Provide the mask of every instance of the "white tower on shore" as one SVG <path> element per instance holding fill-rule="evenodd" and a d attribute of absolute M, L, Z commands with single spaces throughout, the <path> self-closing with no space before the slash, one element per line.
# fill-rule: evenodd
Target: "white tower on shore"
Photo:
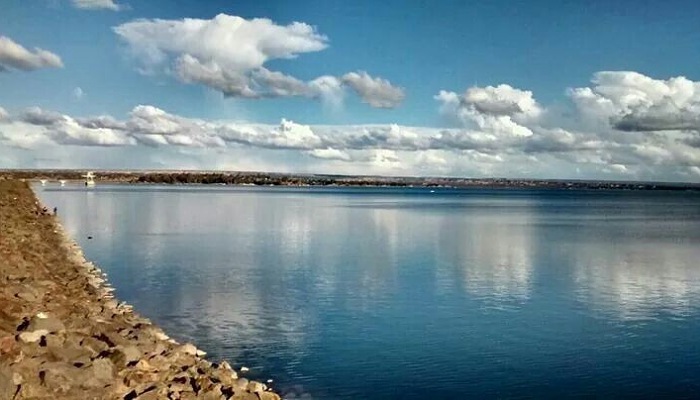
<path fill-rule="evenodd" d="M 95 176 L 94 172 L 90 171 L 89 171 L 84 175 L 81 176 L 85 178 L 85 186 L 86 186 L 90 187 L 95 186 Z"/>

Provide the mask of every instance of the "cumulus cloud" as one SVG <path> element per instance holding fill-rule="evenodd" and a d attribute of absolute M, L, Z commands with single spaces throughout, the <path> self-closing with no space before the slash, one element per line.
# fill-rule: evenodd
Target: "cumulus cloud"
<path fill-rule="evenodd" d="M 483 154 L 512 156 L 518 154 L 549 158 L 554 157 L 568 164 L 595 166 L 600 172 L 617 175 L 651 176 L 660 171 L 679 170 L 683 165 L 694 166 L 700 161 L 700 153 L 694 145 L 698 140 L 698 83 L 679 77 L 659 81 L 634 72 L 620 71 L 604 71 L 594 74 L 591 87 L 567 89 L 574 109 L 556 115 L 555 110 L 542 107 L 534 98 L 532 92 L 504 85 L 470 88 L 462 95 L 444 89 L 435 96 L 442 114 L 473 132 L 468 134 L 446 134 L 452 147 L 478 151 Z M 630 135 L 624 131 L 637 131 L 644 134 Z"/>
<path fill-rule="evenodd" d="M 169 145 L 196 147 L 224 147 L 224 139 L 212 134 L 213 126 L 205 121 L 185 118 L 167 113 L 162 110 L 152 106 L 139 105 L 132 110 L 130 118 L 126 123 L 126 134 L 140 143 L 148 146 Z"/>
<path fill-rule="evenodd" d="M 94 10 L 105 10 L 118 11 L 124 8 L 123 6 L 114 2 L 114 0 L 72 0 L 73 6 L 79 9 Z"/>
<path fill-rule="evenodd" d="M 476 127 L 482 131 L 491 132 L 500 136 L 530 137 L 534 134 L 527 124 L 537 120 L 542 112 L 541 108 L 534 98 L 532 92 L 514 88 L 505 84 L 497 86 L 477 87 L 470 88 L 462 95 L 442 89 L 434 98 L 441 103 L 440 109 L 442 113 L 452 119 L 457 120 L 468 126 Z"/>
<path fill-rule="evenodd" d="M 0 72 L 13 69 L 26 71 L 30 71 L 42 68 L 62 68 L 63 64 L 59 56 L 48 51 L 35 47 L 33 51 L 29 50 L 5 36 L 0 36 Z"/>
<path fill-rule="evenodd" d="M 51 111 L 44 110 L 38 107 L 32 107 L 25 110 L 20 114 L 19 119 L 23 122 L 33 125 L 44 126 L 50 126 L 55 124 L 65 119 L 66 117 L 59 113 Z"/>
<path fill-rule="evenodd" d="M 259 86 L 268 88 L 269 96 L 275 97 L 290 96 L 307 96 L 311 94 L 309 85 L 298 79 L 280 72 L 276 72 L 270 71 L 265 68 L 260 68 L 254 72 L 253 79 Z"/>
<path fill-rule="evenodd" d="M 261 97 L 262 96 L 251 88 L 252 83 L 246 74 L 235 70 L 226 70 L 214 62 L 209 62 L 203 63 L 186 53 L 175 61 L 175 71 L 180 80 L 186 83 L 199 83 L 222 92 L 225 96 L 251 98 Z"/>
<path fill-rule="evenodd" d="M 215 89 L 228 97 L 261 98 L 297 96 L 321 100 L 336 107 L 342 103 L 344 86 L 351 88 L 368 104 L 374 107 L 389 108 L 396 107 L 404 97 L 404 91 L 384 79 L 371 76 L 365 72 L 348 73 L 341 78 L 330 76 L 322 76 L 307 82 L 279 71 L 272 71 L 264 66 L 268 61 L 278 59 L 293 59 L 305 53 L 321 51 L 328 47 L 328 38 L 317 32 L 315 28 L 305 23 L 295 22 L 288 25 L 279 25 L 268 19 L 246 19 L 236 16 L 220 14 L 210 20 L 198 19 L 169 20 L 155 19 L 141 19 L 125 23 L 114 28 L 114 32 L 125 42 L 133 55 L 141 64 L 140 70 L 149 74 L 168 70 L 182 83 L 199 84 Z"/>
<path fill-rule="evenodd" d="M 388 81 L 381 78 L 375 78 L 363 71 L 347 73 L 342 77 L 342 81 L 350 87 L 367 103 L 374 107 L 381 108 L 393 108 L 397 106 L 401 103 L 405 96 L 404 89 L 394 86 Z"/>
<path fill-rule="evenodd" d="M 473 107 L 474 110 L 484 114 L 493 115 L 500 115 L 511 116 L 522 115 L 530 117 L 535 117 L 539 115 L 541 111 L 539 104 L 534 100 L 532 92 L 516 89 L 506 84 L 502 84 L 495 87 L 489 86 L 483 88 L 479 87 L 475 87 L 469 88 L 463 96 L 461 102 L 468 107 Z"/>
<path fill-rule="evenodd" d="M 320 159 L 330 160 L 351 161 L 351 156 L 345 151 L 340 150 L 332 148 L 327 148 L 323 149 L 315 149 L 308 152 L 308 154 L 312 157 Z"/>
<path fill-rule="evenodd" d="M 633 71 L 603 71 L 595 74 L 592 80 L 594 86 L 590 88 L 578 88 L 570 91 L 570 95 L 578 109 L 587 116 L 607 121 L 617 130 L 633 132 L 700 130 L 700 82 L 694 82 L 681 76 L 663 80 L 654 79 Z"/>
<path fill-rule="evenodd" d="M 342 81 L 334 76 L 322 76 L 313 80 L 308 83 L 311 92 L 329 106 L 336 109 L 342 105 L 345 94 Z"/>
<path fill-rule="evenodd" d="M 80 125 L 90 129 L 103 129 L 126 130 L 127 126 L 125 122 L 116 120 L 116 119 L 110 116 L 95 116 L 97 117 L 81 118 L 76 118 Z"/>
<path fill-rule="evenodd" d="M 43 128 L 43 132 L 47 138 L 57 144 L 85 146 L 122 146 L 135 144 L 135 140 L 117 129 L 101 127 L 91 127 L 69 116 L 55 112 L 47 111 L 37 107 L 33 107 L 25 110 L 12 119 L 13 122 L 31 126 Z M 20 141 L 27 139 L 20 136 Z M 17 140 L 17 135 L 13 137 Z"/>
<path fill-rule="evenodd" d="M 285 119 L 276 125 L 231 121 L 206 120 L 181 116 L 150 105 L 138 105 L 123 119 L 106 115 L 80 118 L 32 107 L 0 118 L 3 145 L 32 149 L 38 146 L 62 144 L 139 149 L 149 149 L 159 155 L 174 148 L 190 151 L 201 149 L 203 154 L 264 154 L 272 160 L 307 160 L 297 166 L 276 162 L 276 168 L 287 171 L 306 165 L 319 165 L 322 172 L 528 177 L 592 179 L 603 177 L 610 179 L 698 180 L 696 172 L 700 166 L 700 132 L 690 127 L 658 123 L 673 117 L 671 112 L 653 126 L 640 117 L 646 128 L 636 133 L 620 131 L 619 123 L 627 116 L 640 116 L 669 101 L 668 96 L 674 97 L 676 105 L 691 113 L 694 106 L 694 90 L 671 89 L 695 86 L 680 83 L 679 77 L 661 81 L 645 78 L 627 79 L 615 74 L 596 74 L 590 87 L 569 89 L 570 108 L 560 113 L 539 105 L 531 92 L 505 85 L 470 88 L 462 93 L 444 90 L 435 96 L 442 113 L 451 117 L 456 126 L 449 128 L 406 126 L 394 124 L 354 125 L 307 125 Z M 258 79 L 275 82 L 274 86 L 287 92 L 306 90 L 300 82 L 286 75 L 263 71 Z M 329 99 L 339 95 L 340 78 L 325 77 L 315 83 L 319 92 L 325 91 Z M 203 167 L 213 165 L 202 158 Z"/>
<path fill-rule="evenodd" d="M 188 18 L 183 20 L 141 19 L 125 23 L 114 28 L 115 33 L 124 41 L 147 69 L 157 67 L 173 58 L 177 60 L 178 73 L 191 81 L 211 86 L 219 90 L 221 86 L 240 87 L 242 81 L 248 82 L 250 78 L 249 74 L 263 67 L 266 62 L 273 59 L 292 59 L 303 53 L 320 51 L 327 47 L 327 38 L 319 33 L 310 25 L 297 22 L 284 26 L 276 24 L 270 20 L 262 18 L 247 20 L 241 17 L 220 14 L 210 20 Z"/>

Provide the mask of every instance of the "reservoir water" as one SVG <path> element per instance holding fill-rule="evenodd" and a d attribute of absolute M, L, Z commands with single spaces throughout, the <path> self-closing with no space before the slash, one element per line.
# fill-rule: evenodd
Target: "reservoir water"
<path fill-rule="evenodd" d="M 584 191 L 405 189 L 99 185 L 95 188 L 36 186 L 37 194 L 50 207 L 56 206 L 62 222 L 88 256 L 106 272 L 119 297 L 181 341 L 194 341 L 213 360 L 227 359 L 251 368 L 250 377 L 274 379 L 273 386 L 287 398 L 346 399 L 541 398 L 586 397 L 611 398 L 700 397 L 700 195 L 687 192 L 620 192 Z"/>

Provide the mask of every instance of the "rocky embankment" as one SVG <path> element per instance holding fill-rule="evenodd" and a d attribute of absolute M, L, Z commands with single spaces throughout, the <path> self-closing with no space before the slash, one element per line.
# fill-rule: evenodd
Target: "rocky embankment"
<path fill-rule="evenodd" d="M 66 238 L 55 217 L 41 206 L 27 183 L 0 179 L 0 399 L 192 399 L 249 399 L 271 400 L 280 398 L 263 384 L 241 377 L 227 362 L 213 363 L 203 359 L 204 353 L 191 344 L 179 344 L 146 319 L 133 312 L 130 307 L 115 300 L 100 271 L 84 259 L 78 247 Z"/>

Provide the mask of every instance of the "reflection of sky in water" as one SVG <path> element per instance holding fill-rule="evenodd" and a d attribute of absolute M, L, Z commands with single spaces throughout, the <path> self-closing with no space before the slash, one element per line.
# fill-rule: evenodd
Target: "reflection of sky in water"
<path fill-rule="evenodd" d="M 646 232 L 637 231 L 633 240 L 623 237 L 608 238 L 604 241 L 584 243 L 576 248 L 575 261 L 575 276 L 579 289 L 579 294 L 584 302 L 593 302 L 601 311 L 614 313 L 625 319 L 641 319 L 652 318 L 656 313 L 665 312 L 678 316 L 689 316 L 693 305 L 697 305 L 700 292 L 700 252 L 694 247 L 669 241 L 662 243 L 649 239 Z"/>
<path fill-rule="evenodd" d="M 41 191 L 40 196 L 52 206 L 56 205 L 68 231 L 75 235 L 88 256 L 107 271 L 119 295 L 178 338 L 195 341 L 215 359 L 223 357 L 254 367 L 254 373 L 274 377 L 284 391 L 310 392 L 317 398 L 379 398 L 510 397 L 527 393 L 537 397 L 559 397 L 564 394 L 641 395 L 668 394 L 670 384 L 679 396 L 700 390 L 695 378 L 700 364 L 700 351 L 694 350 L 700 297 L 700 197 L 691 194 L 506 191 L 475 190 L 430 192 L 416 189 L 253 189 L 210 187 L 99 186 L 95 189 L 67 188 Z M 395 387 L 411 388 L 398 396 Z"/>

